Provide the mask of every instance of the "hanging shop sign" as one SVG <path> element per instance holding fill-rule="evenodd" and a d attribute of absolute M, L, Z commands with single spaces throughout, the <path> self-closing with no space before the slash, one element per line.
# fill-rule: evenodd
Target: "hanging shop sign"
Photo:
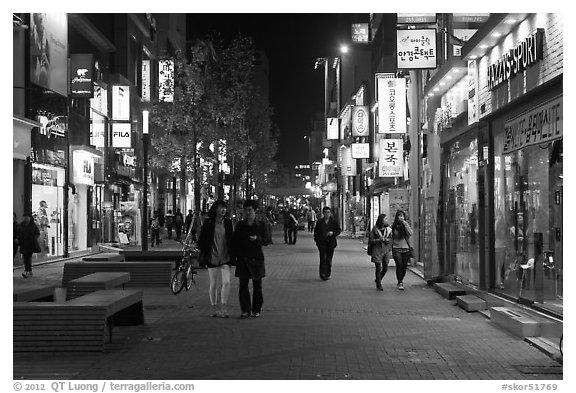
<path fill-rule="evenodd" d="M 159 60 L 159 101 L 164 102 L 173 102 L 174 98 L 174 60 Z"/>
<path fill-rule="evenodd" d="M 105 116 L 109 115 L 108 114 L 107 91 L 107 89 L 97 85 L 94 88 L 93 98 L 90 99 L 90 107 L 94 110 Z"/>
<path fill-rule="evenodd" d="M 522 41 L 517 43 L 515 47 L 511 49 L 502 56 L 494 63 L 488 67 L 487 74 L 488 88 L 491 90 L 499 86 L 539 61 L 543 59 L 543 43 L 544 29 L 539 28 L 535 33 L 526 38 Z"/>
<path fill-rule="evenodd" d="M 546 143 L 563 137 L 563 111 L 562 96 L 561 96 L 538 106 L 533 109 L 518 116 L 505 121 L 504 126 L 505 135 L 504 153 L 510 153 L 528 146 Z"/>
<path fill-rule="evenodd" d="M 91 112 L 90 135 L 90 145 L 101 148 L 105 147 L 105 140 L 106 124 L 105 117 L 99 114 L 92 110 Z"/>
<path fill-rule="evenodd" d="M 338 118 L 327 118 L 327 139 L 330 140 L 338 140 L 339 126 Z"/>
<path fill-rule="evenodd" d="M 122 147 L 131 148 L 131 123 L 112 123 L 112 147 L 119 148 L 124 148 Z"/>
<path fill-rule="evenodd" d="M 404 173 L 403 148 L 403 139 L 381 139 L 379 142 L 379 158 L 378 162 L 379 168 L 379 177 L 402 177 Z"/>
<path fill-rule="evenodd" d="M 369 24 L 367 23 L 356 23 L 352 25 L 351 31 L 352 35 L 352 42 L 363 43 L 368 43 L 369 41 Z"/>
<path fill-rule="evenodd" d="M 453 13 L 453 23 L 484 23 L 489 19 L 490 13 Z"/>
<path fill-rule="evenodd" d="M 352 157 L 352 148 L 348 147 L 342 150 L 342 166 L 341 171 L 342 175 L 347 176 L 354 176 L 357 174 L 356 165 L 356 161 Z"/>
<path fill-rule="evenodd" d="M 116 121 L 130 121 L 130 95 L 129 86 L 116 86 L 112 86 L 112 119 Z"/>
<path fill-rule="evenodd" d="M 94 58 L 93 54 L 70 54 L 70 72 L 71 76 L 70 85 L 70 96 L 76 98 L 92 98 L 94 93 Z"/>
<path fill-rule="evenodd" d="M 369 143 L 352 143 L 351 146 L 352 158 L 355 159 L 368 159 L 369 157 L 370 150 Z"/>
<path fill-rule="evenodd" d="M 68 22 L 66 13 L 32 13 L 30 17 L 30 26 L 29 30 L 30 38 L 30 78 L 31 82 L 64 96 L 68 96 Z"/>
<path fill-rule="evenodd" d="M 83 184 L 91 186 L 94 185 L 94 159 L 92 154 L 86 152 L 81 150 L 73 150 L 73 183 L 78 185 Z"/>
<path fill-rule="evenodd" d="M 368 106 L 352 106 L 352 136 L 357 137 L 367 137 L 369 134 L 369 111 Z"/>
<path fill-rule="evenodd" d="M 478 99 L 479 79 L 479 75 L 476 60 L 469 60 L 468 63 L 468 98 L 467 102 L 468 108 L 468 125 L 478 122 L 479 118 L 478 109 Z"/>
<path fill-rule="evenodd" d="M 340 139 L 345 139 L 348 133 L 350 128 L 351 118 L 351 107 L 350 105 L 346 105 L 346 106 L 340 117 Z"/>
<path fill-rule="evenodd" d="M 150 60 L 142 60 L 142 78 L 141 97 L 143 102 L 149 102 L 151 94 L 151 86 L 150 88 L 151 81 L 151 77 L 150 66 L 151 68 Z"/>
<path fill-rule="evenodd" d="M 397 24 L 431 24 L 436 23 L 436 13 L 397 13 Z"/>
<path fill-rule="evenodd" d="M 436 46 L 436 29 L 412 29 L 410 30 L 397 30 L 397 69 L 435 69 L 437 64 L 436 55 L 437 51 Z"/>
<path fill-rule="evenodd" d="M 379 77 L 377 74 L 378 110 L 378 133 L 405 134 L 406 130 L 406 80 L 403 78 L 390 78 L 385 76 Z"/>

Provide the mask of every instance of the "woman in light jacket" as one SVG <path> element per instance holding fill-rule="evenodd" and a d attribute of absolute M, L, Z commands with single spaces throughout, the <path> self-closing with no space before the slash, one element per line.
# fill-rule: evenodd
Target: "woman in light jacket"
<path fill-rule="evenodd" d="M 410 259 L 410 238 L 413 232 L 410 226 L 406 220 L 406 215 L 400 208 L 396 213 L 393 225 L 392 226 L 392 252 L 396 267 L 396 275 L 398 284 L 397 285 L 399 290 L 404 290 L 403 279 L 405 276 Z"/>
<path fill-rule="evenodd" d="M 388 225 L 386 214 L 380 214 L 378 217 L 376 222 L 370 233 L 368 243 L 372 250 L 371 257 L 371 262 L 375 264 L 375 277 L 376 287 L 378 291 L 383 291 L 381 281 L 386 274 L 389 262 L 389 255 L 391 247 L 391 240 L 392 230 Z"/>

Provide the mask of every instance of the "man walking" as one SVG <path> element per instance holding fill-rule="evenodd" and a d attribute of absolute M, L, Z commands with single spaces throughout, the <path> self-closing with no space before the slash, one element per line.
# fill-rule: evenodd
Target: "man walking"
<path fill-rule="evenodd" d="M 317 219 L 315 210 L 311 207 L 310 208 L 307 213 L 308 228 L 308 232 L 313 232 L 314 230 L 315 224 Z"/>
<path fill-rule="evenodd" d="M 176 233 L 176 239 L 177 241 L 181 241 L 182 228 L 183 228 L 184 222 L 184 218 L 182 213 L 181 212 L 180 208 L 176 208 L 176 212 L 174 215 L 174 221 Z"/>

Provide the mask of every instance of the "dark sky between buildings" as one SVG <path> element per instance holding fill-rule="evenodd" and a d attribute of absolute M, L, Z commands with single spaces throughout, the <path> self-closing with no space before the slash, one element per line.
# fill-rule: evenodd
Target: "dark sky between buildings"
<path fill-rule="evenodd" d="M 227 14 L 202 14 L 188 14 L 187 19 L 188 38 L 202 37 L 217 31 L 224 37 L 232 37 L 239 33 L 253 38 L 256 49 L 265 51 L 269 59 L 270 81 L 270 102 L 274 109 L 273 121 L 278 125 L 280 132 L 278 160 L 287 165 L 307 162 L 307 143 L 303 136 L 308 135 L 315 112 L 322 112 L 324 103 L 324 72 L 321 68 L 314 70 L 315 58 L 335 55 L 341 44 L 350 41 L 351 21 L 362 17 L 366 22 L 369 15 L 333 14 L 275 13 L 271 14 L 255 13 Z"/>

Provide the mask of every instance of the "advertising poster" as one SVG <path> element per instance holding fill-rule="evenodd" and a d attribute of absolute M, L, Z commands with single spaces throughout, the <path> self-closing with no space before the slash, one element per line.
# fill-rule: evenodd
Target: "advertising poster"
<path fill-rule="evenodd" d="M 409 213 L 409 191 L 406 189 L 389 189 L 389 199 L 390 215 L 393 217 L 398 210 L 403 210 L 407 215 L 410 220 Z"/>
<path fill-rule="evenodd" d="M 403 78 L 390 78 L 377 76 L 378 102 L 379 102 L 378 109 L 379 122 L 378 125 L 378 133 L 402 134 L 406 134 L 406 80 Z"/>
<path fill-rule="evenodd" d="M 378 163 L 379 167 L 379 177 L 402 177 L 404 173 L 403 146 L 403 139 L 381 139 L 379 142 L 379 159 Z"/>
<path fill-rule="evenodd" d="M 31 82 L 42 87 L 53 91 L 63 96 L 68 96 L 68 42 L 67 37 L 68 29 L 67 14 L 49 13 L 32 13 L 30 17 L 30 78 Z"/>
<path fill-rule="evenodd" d="M 173 102 L 174 98 L 174 60 L 159 60 L 159 101 L 164 102 Z"/>
<path fill-rule="evenodd" d="M 436 29 L 412 29 L 410 30 L 397 30 L 397 69 L 435 69 L 437 63 L 436 56 L 437 52 L 436 45 Z"/>
<path fill-rule="evenodd" d="M 368 43 L 369 41 L 369 24 L 367 23 L 354 23 L 356 24 L 352 24 L 352 34 L 351 39 L 352 37 L 352 42 L 364 43 Z"/>
<path fill-rule="evenodd" d="M 92 98 L 94 93 L 94 58 L 93 54 L 70 54 L 70 96 L 77 98 Z"/>
<path fill-rule="evenodd" d="M 479 78 L 477 65 L 475 60 L 469 60 L 468 63 L 468 101 L 467 99 L 468 107 L 468 125 L 474 124 L 479 121 L 478 110 L 478 89 L 479 87 L 478 76 Z"/>
<path fill-rule="evenodd" d="M 352 106 L 352 136 L 357 137 L 367 137 L 369 134 L 369 111 L 367 106 Z"/>

